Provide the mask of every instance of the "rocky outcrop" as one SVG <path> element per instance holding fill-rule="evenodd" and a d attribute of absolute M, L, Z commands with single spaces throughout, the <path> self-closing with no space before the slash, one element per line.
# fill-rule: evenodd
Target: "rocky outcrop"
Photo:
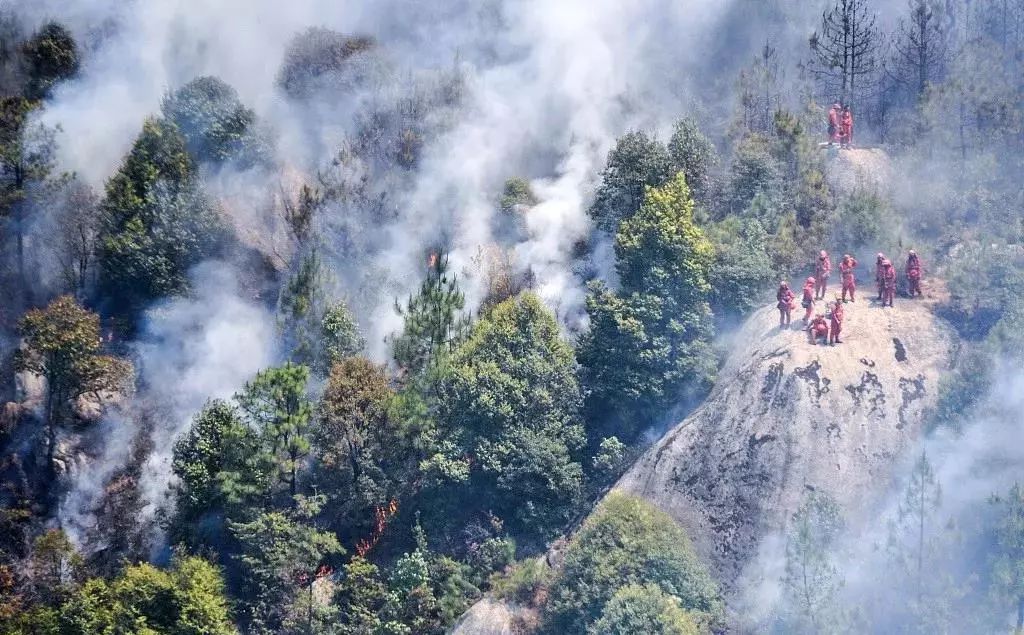
<path fill-rule="evenodd" d="M 861 148 L 841 149 L 836 146 L 826 147 L 827 157 L 827 178 L 830 188 L 837 193 L 849 194 L 857 190 L 866 190 L 876 192 L 887 190 L 892 183 L 893 167 L 888 154 L 880 148 Z"/>
<path fill-rule="evenodd" d="M 770 306 L 755 313 L 737 334 L 733 352 L 722 369 L 716 388 L 703 405 L 651 447 L 617 484 L 617 488 L 643 497 L 670 514 L 687 529 L 697 549 L 729 592 L 746 566 L 756 555 L 762 538 L 781 530 L 809 491 L 820 490 L 834 497 L 845 509 L 853 522 L 868 515 L 873 502 L 887 491 L 895 464 L 920 434 L 924 413 L 935 401 L 940 373 L 948 365 L 952 338 L 946 327 L 934 318 L 924 301 L 901 300 L 891 310 L 862 299 L 847 305 L 842 344 L 831 347 L 810 345 L 799 324 L 780 330 L 777 311 Z"/>
<path fill-rule="evenodd" d="M 516 635 L 520 630 L 516 625 L 519 620 L 519 610 L 510 604 L 488 598 L 484 598 L 472 606 L 453 627 L 451 631 L 452 635 Z"/>
<path fill-rule="evenodd" d="M 702 558 L 711 568 L 730 600 L 748 565 L 753 565 L 766 538 L 778 534 L 810 490 L 825 491 L 844 507 L 850 523 L 864 522 L 889 489 L 895 468 L 920 435 L 926 410 L 936 401 L 940 373 L 949 365 L 953 342 L 952 333 L 931 311 L 932 300 L 898 299 L 895 308 L 883 308 L 865 297 L 847 306 L 842 345 L 811 346 L 797 318 L 791 328 L 780 329 L 774 306 L 757 311 L 732 337 L 731 352 L 719 374 L 715 389 L 705 402 L 646 451 L 615 487 L 645 498 L 674 517 L 688 532 Z M 452 631 L 458 635 L 512 633 L 514 610 L 489 598 L 477 604 Z"/>

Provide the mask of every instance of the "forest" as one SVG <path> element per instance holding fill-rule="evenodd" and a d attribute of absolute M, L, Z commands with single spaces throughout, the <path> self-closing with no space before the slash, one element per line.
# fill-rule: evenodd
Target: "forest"
<path fill-rule="evenodd" d="M 1024 454 L 1021 450 L 1024 320 L 1024 1 L 1007 0 L 730 0 L 610 2 L 349 2 L 257 0 L 204 8 L 166 1 L 0 2 L 0 635 L 440 634 L 485 597 L 517 607 L 514 632 L 526 634 L 729 633 L 1024 633 Z M 860 259 L 858 303 L 870 299 L 875 251 L 904 259 L 910 247 L 922 255 L 929 306 L 954 341 L 949 363 L 911 451 L 890 461 L 899 476 L 877 482 L 878 495 L 896 502 L 865 531 L 829 493 L 813 489 L 788 517 L 769 600 L 721 578 L 668 509 L 613 487 L 647 449 L 717 390 L 739 326 L 773 301 L 780 279 L 801 287 L 823 249 Z M 834 102 L 850 106 L 857 123 L 850 149 L 828 144 L 828 109 Z M 877 181 L 841 173 L 862 161 Z"/>

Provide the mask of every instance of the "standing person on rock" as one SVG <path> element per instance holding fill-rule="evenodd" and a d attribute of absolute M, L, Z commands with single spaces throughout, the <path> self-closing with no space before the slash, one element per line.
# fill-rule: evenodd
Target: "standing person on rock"
<path fill-rule="evenodd" d="M 897 284 L 897 274 L 892 262 L 886 259 L 882 265 L 882 307 L 888 306 L 892 308 Z"/>
<path fill-rule="evenodd" d="M 848 103 L 843 109 L 840 122 L 842 142 L 841 143 L 841 147 L 848 149 L 852 148 L 853 130 L 853 119 L 852 112 Z"/>
<path fill-rule="evenodd" d="M 817 314 L 808 326 L 809 344 L 816 345 L 819 339 L 823 339 L 827 345 L 829 338 L 829 325 L 825 318 L 822 314 Z"/>
<path fill-rule="evenodd" d="M 915 250 L 910 250 L 908 256 L 905 273 L 908 285 L 908 293 L 910 297 L 922 296 L 921 283 L 922 265 L 920 259 Z"/>
<path fill-rule="evenodd" d="M 830 146 L 837 143 L 841 143 L 841 121 L 842 113 L 840 104 L 836 101 L 832 106 L 828 114 L 828 137 Z"/>
<path fill-rule="evenodd" d="M 819 254 L 815 270 L 816 287 L 815 288 L 815 299 L 824 299 L 826 295 L 828 279 L 831 272 L 831 262 L 827 252 L 823 249 Z"/>
<path fill-rule="evenodd" d="M 795 305 L 795 295 L 787 281 L 781 281 L 777 293 L 777 304 L 780 314 L 780 329 L 790 325 L 791 321 L 791 312 Z"/>
<path fill-rule="evenodd" d="M 886 260 L 885 256 L 880 251 L 876 256 L 876 273 L 875 277 L 878 294 L 877 300 L 882 300 L 883 296 L 883 264 Z"/>
<path fill-rule="evenodd" d="M 850 254 L 845 254 L 840 264 L 840 269 L 842 284 L 842 301 L 845 302 L 847 293 L 849 291 L 850 298 L 850 302 L 855 302 L 856 279 L 855 274 L 855 270 L 857 266 L 857 261 Z"/>
<path fill-rule="evenodd" d="M 845 316 L 844 306 L 841 298 L 837 295 L 834 302 L 830 318 L 829 344 L 832 345 L 843 342 L 839 339 L 842 328 L 842 323 Z"/>
<path fill-rule="evenodd" d="M 805 282 L 802 292 L 802 298 L 801 305 L 805 310 L 805 314 L 803 318 L 803 324 L 807 325 L 814 313 L 814 291 L 816 283 L 815 279 L 812 277 L 808 277 Z"/>

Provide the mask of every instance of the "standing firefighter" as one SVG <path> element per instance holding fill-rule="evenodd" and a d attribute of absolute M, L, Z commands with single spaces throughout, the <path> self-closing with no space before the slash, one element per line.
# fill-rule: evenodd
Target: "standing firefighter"
<path fill-rule="evenodd" d="M 840 335 L 845 312 L 843 303 L 840 297 L 836 295 L 832 308 L 830 319 L 829 344 L 833 345 L 838 343 L 842 343 L 840 339 Z"/>
<path fill-rule="evenodd" d="M 897 284 L 897 274 L 895 269 L 891 262 L 887 259 L 882 262 L 882 307 L 888 306 L 892 308 Z"/>
<path fill-rule="evenodd" d="M 848 149 L 852 146 L 853 134 L 853 116 L 849 105 L 846 105 L 843 109 L 840 122 L 841 132 L 841 146 Z"/>
<path fill-rule="evenodd" d="M 805 310 L 805 314 L 803 318 L 803 324 L 807 325 L 814 313 L 814 291 L 816 283 L 815 279 L 812 277 L 808 277 L 805 282 L 802 292 L 802 298 L 801 305 Z"/>
<path fill-rule="evenodd" d="M 908 292 L 911 297 L 923 295 L 921 288 L 921 283 L 922 265 L 919 257 L 914 250 L 910 250 L 908 256 L 905 273 L 908 285 Z"/>
<path fill-rule="evenodd" d="M 780 328 L 790 325 L 791 320 L 791 312 L 795 305 L 795 295 L 787 281 L 781 281 L 777 293 L 777 304 L 780 314 Z"/>
<path fill-rule="evenodd" d="M 832 106 L 828 114 L 828 133 L 829 145 L 841 142 L 841 120 L 842 114 L 840 105 L 837 101 Z"/>
<path fill-rule="evenodd" d="M 829 326 L 828 322 L 822 314 L 817 314 L 808 326 L 808 331 L 809 343 L 813 345 L 817 344 L 819 339 L 823 339 L 827 345 L 829 337 Z"/>
<path fill-rule="evenodd" d="M 815 299 L 824 299 L 826 295 L 827 285 L 831 270 L 831 262 L 827 252 L 823 249 L 819 254 L 815 270 L 816 287 L 815 288 Z"/>
<path fill-rule="evenodd" d="M 875 277 L 878 294 L 878 300 L 882 300 L 883 294 L 883 265 L 886 260 L 885 256 L 881 252 L 876 255 L 876 266 Z"/>
<path fill-rule="evenodd" d="M 847 292 L 849 292 L 851 302 L 855 302 L 855 295 L 856 285 L 855 270 L 857 266 L 857 261 L 850 254 L 845 254 L 840 265 L 840 269 L 842 284 L 842 301 L 845 303 Z"/>

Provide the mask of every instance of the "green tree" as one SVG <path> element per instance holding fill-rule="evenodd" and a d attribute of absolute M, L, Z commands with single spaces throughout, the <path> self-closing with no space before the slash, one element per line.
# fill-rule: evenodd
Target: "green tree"
<path fill-rule="evenodd" d="M 840 508 L 833 499 L 824 494 L 812 493 L 793 515 L 787 537 L 785 571 L 782 579 L 785 602 L 781 621 L 784 632 L 805 633 L 822 633 L 837 630 L 842 617 L 837 596 L 845 581 L 835 562 L 836 543 L 845 527 Z"/>
<path fill-rule="evenodd" d="M 334 528 L 340 533 L 353 539 L 366 536 L 374 528 L 375 510 L 398 498 L 415 464 L 409 465 L 412 452 L 392 411 L 392 403 L 395 397 L 384 369 L 363 358 L 350 356 L 335 364 L 328 379 L 318 413 L 318 419 L 313 435 L 313 452 L 316 462 L 314 479 L 317 490 L 326 493 L 329 503 L 326 509 Z"/>
<path fill-rule="evenodd" d="M 719 624 L 723 616 L 723 606 L 717 586 L 694 552 L 688 536 L 670 517 L 641 499 L 619 493 L 611 493 L 587 520 L 566 549 L 563 567 L 552 584 L 544 611 L 544 620 L 549 633 L 582 633 L 599 619 L 609 602 L 620 588 L 631 584 L 657 586 L 667 595 L 676 597 L 682 607 L 700 621 Z"/>
<path fill-rule="evenodd" d="M 228 161 L 238 161 L 241 167 L 247 167 L 263 160 L 268 151 L 266 141 L 262 139 L 256 129 L 256 114 L 242 104 L 235 89 L 218 78 L 210 76 L 203 76 L 192 80 L 176 91 L 165 96 L 160 109 L 164 117 L 175 124 L 182 134 L 189 154 L 197 162 L 222 163 Z"/>
<path fill-rule="evenodd" d="M 324 312 L 320 325 L 320 344 L 317 359 L 317 369 L 323 374 L 330 372 L 331 367 L 345 358 L 353 356 L 363 349 L 365 342 L 359 331 L 358 325 L 351 311 L 344 301 L 338 301 L 328 307 Z"/>
<path fill-rule="evenodd" d="M 397 620 L 413 633 L 428 635 L 440 635 L 446 632 L 446 628 L 468 609 L 471 601 L 479 596 L 479 591 L 468 580 L 468 567 L 446 556 L 430 551 L 427 547 L 427 539 L 418 522 L 413 531 L 417 546 L 414 551 L 405 553 L 397 560 L 391 573 L 390 584 L 391 590 L 399 599 L 396 615 Z"/>
<path fill-rule="evenodd" d="M 204 545 L 218 545 L 222 537 L 223 521 L 218 518 L 227 505 L 229 492 L 225 492 L 226 474 L 243 474 L 254 444 L 253 434 L 245 426 L 235 406 L 227 402 L 215 400 L 209 402 L 196 414 L 188 431 L 175 442 L 172 457 L 172 470 L 179 481 L 174 487 L 176 505 L 172 533 L 176 539 L 181 539 L 194 548 Z M 206 522 L 198 522 L 208 515 L 212 518 Z"/>
<path fill-rule="evenodd" d="M 618 589 L 605 606 L 599 619 L 587 631 L 593 635 L 633 635 L 643 633 L 665 635 L 698 635 L 702 632 L 698 624 L 688 612 L 683 609 L 678 598 L 667 594 L 658 586 L 654 584 L 643 585 L 631 584 Z"/>
<path fill-rule="evenodd" d="M 400 600 L 389 588 L 378 567 L 361 557 L 355 556 L 342 568 L 340 578 L 336 588 L 334 600 L 339 609 L 339 630 L 342 635 L 375 635 L 379 633 L 400 633 L 403 625 L 393 620 Z"/>
<path fill-rule="evenodd" d="M 22 46 L 22 52 L 27 68 L 28 84 L 25 92 L 34 99 L 46 98 L 55 84 L 72 77 L 77 73 L 80 63 L 77 45 L 71 33 L 63 26 L 55 22 L 47 22 Z"/>
<path fill-rule="evenodd" d="M 502 191 L 502 195 L 499 202 L 499 206 L 502 212 L 509 214 L 514 212 L 521 207 L 531 207 L 536 205 L 539 201 L 527 180 L 520 177 L 513 177 L 506 180 Z"/>
<path fill-rule="evenodd" d="M 994 527 L 995 541 L 994 555 L 991 561 L 993 588 L 1004 606 L 1011 607 L 1016 611 L 1015 634 L 1024 633 L 1024 491 L 1019 484 L 1014 484 L 1005 496 L 994 496 L 990 501 L 996 512 Z"/>
<path fill-rule="evenodd" d="M 741 213 L 749 208 L 756 196 L 760 194 L 766 196 L 773 204 L 767 207 L 772 216 L 762 215 L 756 216 L 769 232 L 774 232 L 782 218 L 777 203 L 783 188 L 783 167 L 772 152 L 770 136 L 758 134 L 750 134 L 737 143 L 729 170 L 725 195 L 728 211 L 735 215 Z"/>
<path fill-rule="evenodd" d="M 299 492 L 299 470 L 310 450 L 310 421 L 312 414 L 312 406 L 307 395 L 309 368 L 289 363 L 282 366 L 259 372 L 235 398 L 238 403 L 246 424 L 255 436 L 255 447 L 242 471 L 229 477 L 234 484 L 250 483 L 252 487 L 263 489 L 254 492 L 266 507 L 273 504 L 280 494 L 278 486 L 284 484 L 288 498 L 293 504 Z"/>
<path fill-rule="evenodd" d="M 598 282 L 591 285 L 586 306 L 592 323 L 577 345 L 584 384 L 589 389 L 588 420 L 608 422 L 615 434 L 632 435 L 688 395 L 695 396 L 706 390 L 714 375 L 717 362 L 709 344 L 712 331 L 709 303 L 709 275 L 715 249 L 693 220 L 693 202 L 682 173 L 660 188 L 649 188 L 641 210 L 621 223 L 615 242 L 616 266 L 622 288 L 615 295 Z"/>
<path fill-rule="evenodd" d="M 280 633 L 287 622 L 311 623 L 315 604 L 312 595 L 319 571 L 333 558 L 342 555 L 344 550 L 332 533 L 319 530 L 308 522 L 319 510 L 320 500 L 302 500 L 294 511 L 289 513 L 273 511 L 259 514 L 252 521 L 239 523 L 229 522 L 230 530 L 241 546 L 238 561 L 244 571 L 243 589 L 248 611 L 249 633 Z"/>
<path fill-rule="evenodd" d="M 769 236 L 757 219 L 742 220 L 736 217 L 730 217 L 708 227 L 707 233 L 715 248 L 715 259 L 709 273 L 710 292 L 709 301 L 716 318 L 745 315 L 763 304 L 760 292 L 770 286 L 774 278 L 774 269 L 769 248 Z"/>
<path fill-rule="evenodd" d="M 449 373 L 441 387 L 441 418 L 447 432 L 459 440 L 459 445 L 475 457 L 473 481 L 483 499 L 493 506 L 500 517 L 508 516 L 518 530 L 543 536 L 567 520 L 582 485 L 582 467 L 577 458 L 585 439 L 579 416 L 581 397 L 575 374 L 576 365 L 571 347 L 562 339 L 556 320 L 535 295 L 527 293 L 501 303 L 475 325 L 468 339 L 454 353 Z"/>
<path fill-rule="evenodd" d="M 185 147 L 185 141 L 175 125 L 164 120 L 148 120 L 119 170 L 107 183 L 105 197 L 102 203 L 98 261 L 100 267 L 99 290 L 119 311 L 132 315 L 154 299 L 186 290 L 188 269 L 213 253 L 224 240 L 225 228 L 214 205 L 198 188 L 193 178 L 194 169 Z"/>
<path fill-rule="evenodd" d="M 115 579 L 109 583 L 100 578 L 87 581 L 62 609 L 60 619 L 60 635 L 86 635 L 132 633 L 152 635 L 235 635 L 237 631 L 231 621 L 221 571 L 199 557 L 176 557 L 169 570 L 161 570 L 148 564 L 129 566 Z"/>
<path fill-rule="evenodd" d="M 50 606 L 58 606 L 72 593 L 82 577 L 85 562 L 66 534 L 61 529 L 50 529 L 36 538 L 33 544 L 31 562 L 31 576 L 34 596 L 41 602 Z"/>
<path fill-rule="evenodd" d="M 392 339 L 393 356 L 397 364 L 408 373 L 415 375 L 426 370 L 439 359 L 444 358 L 456 346 L 468 328 L 468 319 L 462 312 L 465 305 L 464 294 L 460 291 L 456 277 L 448 274 L 448 260 L 445 254 L 431 253 L 428 274 L 417 293 L 409 298 L 404 309 L 396 303 L 395 309 L 404 320 L 403 332 Z"/>
<path fill-rule="evenodd" d="M 628 293 L 654 294 L 664 299 L 670 311 L 701 313 L 702 307 L 706 308 L 706 300 L 709 289 L 708 274 L 713 258 L 713 247 L 693 219 L 694 204 L 684 176 L 680 173 L 662 187 L 648 189 L 643 204 L 638 213 L 622 222 L 615 240 L 616 268 L 623 290 Z"/>
<path fill-rule="evenodd" d="M 324 314 L 324 292 L 326 272 L 318 251 L 314 246 L 300 244 L 299 248 L 302 253 L 296 257 L 292 272 L 281 290 L 278 303 L 279 325 L 284 341 L 284 345 L 293 363 L 312 364 L 317 362 L 321 321 Z"/>
<path fill-rule="evenodd" d="M 890 580 L 896 585 L 895 592 L 886 596 L 891 602 L 888 608 L 905 632 L 918 633 L 949 632 L 956 617 L 954 605 L 966 592 L 965 584 L 958 584 L 952 573 L 951 559 L 959 547 L 959 536 L 952 520 L 945 522 L 940 518 L 942 497 L 941 488 L 927 455 L 923 453 L 914 464 L 895 517 L 890 523 L 886 551 L 890 564 Z"/>
<path fill-rule="evenodd" d="M 595 200 L 589 211 L 599 228 L 614 233 L 620 221 L 631 216 L 639 210 L 644 200 L 645 188 L 661 186 L 672 177 L 672 158 L 663 143 L 640 131 L 628 133 L 616 141 L 616 146 L 609 153 Z"/>
<path fill-rule="evenodd" d="M 667 148 L 675 169 L 683 174 L 696 200 L 706 204 L 712 187 L 712 172 L 718 162 L 717 152 L 713 144 L 700 130 L 695 121 L 689 118 L 683 118 L 676 123 Z"/>
<path fill-rule="evenodd" d="M 46 379 L 46 393 L 43 416 L 45 431 L 46 465 L 52 469 L 58 427 L 66 422 L 70 402 L 83 394 L 121 388 L 132 374 L 130 363 L 118 358 L 101 354 L 101 343 L 99 317 L 81 306 L 70 296 L 60 296 L 43 309 L 34 309 L 25 314 L 19 323 L 19 330 L 26 345 L 15 354 L 15 369 L 35 373 Z"/>

